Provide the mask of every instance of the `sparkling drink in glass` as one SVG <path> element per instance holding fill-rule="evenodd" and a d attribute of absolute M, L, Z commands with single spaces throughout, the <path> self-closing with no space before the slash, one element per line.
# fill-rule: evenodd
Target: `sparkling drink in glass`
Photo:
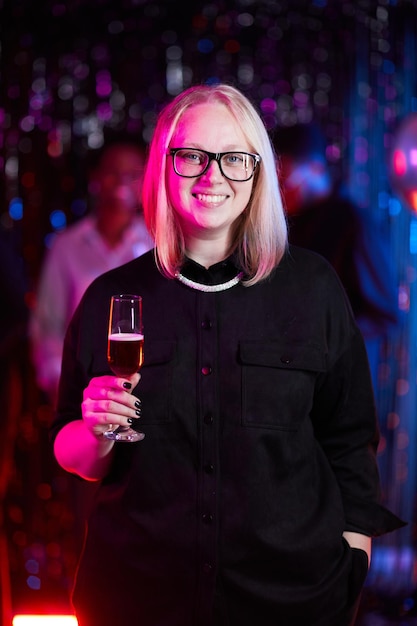
<path fill-rule="evenodd" d="M 108 333 L 107 360 L 111 369 L 116 376 L 127 378 L 139 371 L 143 364 L 144 348 L 144 339 L 142 323 L 142 296 L 129 295 L 115 295 L 111 297 Z M 143 439 L 143 434 L 129 427 L 120 426 L 115 430 L 106 431 L 104 435 L 107 439 L 131 442 Z"/>

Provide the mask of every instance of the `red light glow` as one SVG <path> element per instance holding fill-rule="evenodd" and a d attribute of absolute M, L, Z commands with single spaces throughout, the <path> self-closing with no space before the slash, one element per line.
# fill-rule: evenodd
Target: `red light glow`
<path fill-rule="evenodd" d="M 15 615 L 12 622 L 12 626 L 78 626 L 78 621 L 74 615 L 34 615 L 36 614 L 28 615 L 19 614 L 21 615 Z"/>
<path fill-rule="evenodd" d="M 406 172 L 407 167 L 406 158 L 404 152 L 400 150 L 395 150 L 393 154 L 393 167 L 395 174 L 399 176 L 403 176 Z"/>

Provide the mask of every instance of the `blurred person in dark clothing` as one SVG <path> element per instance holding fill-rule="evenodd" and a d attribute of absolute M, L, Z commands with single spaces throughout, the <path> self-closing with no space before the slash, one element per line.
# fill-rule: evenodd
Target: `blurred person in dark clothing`
<path fill-rule="evenodd" d="M 342 185 L 334 180 L 326 156 L 326 141 L 320 128 L 313 123 L 279 128 L 274 132 L 273 141 L 277 157 L 277 165 L 288 221 L 290 243 L 313 250 L 326 258 L 334 267 L 348 295 L 356 320 L 365 340 L 375 389 L 378 383 L 378 365 L 381 343 L 399 324 L 398 293 L 390 249 L 389 233 L 370 215 L 356 206 Z"/>

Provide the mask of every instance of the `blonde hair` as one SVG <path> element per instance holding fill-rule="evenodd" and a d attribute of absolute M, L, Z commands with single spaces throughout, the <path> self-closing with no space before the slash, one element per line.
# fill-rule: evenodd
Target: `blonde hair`
<path fill-rule="evenodd" d="M 161 272 L 170 278 L 174 277 L 184 261 L 185 242 L 176 214 L 170 204 L 166 188 L 166 168 L 169 145 L 179 120 L 186 110 L 195 105 L 210 102 L 224 104 L 238 122 L 253 152 L 259 154 L 262 160 L 255 173 L 252 193 L 248 206 L 236 224 L 234 252 L 238 254 L 239 261 L 247 277 L 245 284 L 250 286 L 266 278 L 280 262 L 287 245 L 287 226 L 277 178 L 275 157 L 268 134 L 262 120 L 251 102 L 237 89 L 227 84 L 193 86 L 180 94 L 160 112 L 150 147 L 143 184 L 143 207 L 147 226 L 155 241 L 156 262 Z"/>

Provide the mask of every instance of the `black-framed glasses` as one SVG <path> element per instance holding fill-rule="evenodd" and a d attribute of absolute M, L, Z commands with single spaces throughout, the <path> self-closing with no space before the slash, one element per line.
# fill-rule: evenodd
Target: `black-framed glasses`
<path fill-rule="evenodd" d="M 170 148 L 169 153 L 173 158 L 173 165 L 175 173 L 180 176 L 188 178 L 193 178 L 203 175 L 208 169 L 213 160 L 217 161 L 222 175 L 229 180 L 243 182 L 250 180 L 253 176 L 256 168 L 261 161 L 261 157 L 257 154 L 235 151 L 219 153 L 215 153 L 199 149 L 189 148 Z"/>

